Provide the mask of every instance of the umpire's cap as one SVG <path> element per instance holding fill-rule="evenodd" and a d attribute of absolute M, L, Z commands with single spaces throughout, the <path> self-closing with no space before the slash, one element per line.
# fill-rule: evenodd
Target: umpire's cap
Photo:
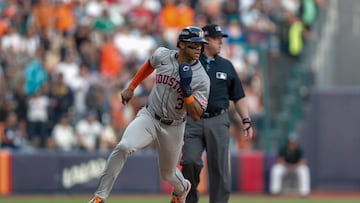
<path fill-rule="evenodd" d="M 222 31 L 222 29 L 219 25 L 215 24 L 208 24 L 203 27 L 202 28 L 203 32 L 204 30 L 204 35 L 209 37 L 213 37 L 214 38 L 220 36 L 224 37 L 228 37 L 228 35 Z"/>
<path fill-rule="evenodd" d="M 177 45 L 177 47 L 179 47 L 179 43 L 180 41 L 191 42 L 208 43 L 205 39 L 204 37 L 204 33 L 202 29 L 198 27 L 194 26 L 189 26 L 184 28 L 183 28 L 180 32 L 178 36 Z"/>

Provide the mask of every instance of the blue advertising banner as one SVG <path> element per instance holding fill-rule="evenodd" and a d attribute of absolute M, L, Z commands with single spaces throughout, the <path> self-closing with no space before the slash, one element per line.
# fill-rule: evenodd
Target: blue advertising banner
<path fill-rule="evenodd" d="M 12 158 L 12 193 L 40 193 L 63 192 L 67 193 L 86 192 L 94 192 L 106 163 L 106 160 L 109 154 L 105 153 L 96 153 L 74 152 L 65 153 L 46 151 L 39 151 L 35 153 L 13 153 Z M 122 171 L 114 185 L 113 192 L 160 192 L 160 178 L 158 170 L 156 153 L 151 151 L 139 151 L 129 157 Z"/>

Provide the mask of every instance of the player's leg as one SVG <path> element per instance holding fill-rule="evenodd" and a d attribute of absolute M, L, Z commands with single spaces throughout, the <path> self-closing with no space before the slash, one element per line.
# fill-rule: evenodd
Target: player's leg
<path fill-rule="evenodd" d="M 230 121 L 228 115 L 225 113 L 218 116 L 205 120 L 205 125 L 206 127 L 204 131 L 205 137 L 207 156 L 207 160 L 209 183 L 209 203 L 226 203 L 229 201 L 231 190 L 230 156 L 229 146 L 230 138 L 229 129 Z"/>
<path fill-rule="evenodd" d="M 200 173 L 203 167 L 203 163 L 201 158 L 204 150 L 203 133 L 203 121 L 197 122 L 193 121 L 190 117 L 187 120 L 184 137 L 184 144 L 182 150 L 182 156 L 181 160 L 182 172 L 185 178 L 191 182 L 192 187 L 188 194 L 186 199 L 186 203 L 195 203 L 199 201 L 199 196 L 197 188 L 200 181 Z"/>
<path fill-rule="evenodd" d="M 274 195 L 276 195 L 280 194 L 282 186 L 282 179 L 285 173 L 286 173 L 286 169 L 283 165 L 279 164 L 275 164 L 271 169 L 270 176 L 270 193 Z"/>
<path fill-rule="evenodd" d="M 300 195 L 303 196 L 307 196 L 310 192 L 310 176 L 309 169 L 307 165 L 302 165 L 298 167 L 296 171 L 298 177 L 299 191 Z"/>
<path fill-rule="evenodd" d="M 129 154 L 133 152 L 146 146 L 152 142 L 156 134 L 155 129 L 152 118 L 147 111 L 142 109 L 139 112 L 137 116 L 128 126 L 125 131 L 121 140 L 113 150 L 108 159 L 103 173 L 100 179 L 97 191 L 95 193 L 96 196 L 100 196 L 103 200 L 107 198 L 110 192 L 117 177 L 122 169 Z"/>
<path fill-rule="evenodd" d="M 183 136 L 185 123 L 178 126 L 163 126 L 159 135 L 158 133 L 158 139 L 156 143 L 157 150 L 158 154 L 158 160 L 160 174 L 162 179 L 168 182 L 173 186 L 175 194 L 183 194 L 189 187 L 189 186 L 179 169 L 177 167 L 180 155 L 183 142 Z"/>

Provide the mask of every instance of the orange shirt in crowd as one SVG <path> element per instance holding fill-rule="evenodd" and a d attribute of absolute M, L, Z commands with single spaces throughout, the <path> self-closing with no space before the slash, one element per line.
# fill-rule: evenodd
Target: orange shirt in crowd
<path fill-rule="evenodd" d="M 171 3 L 168 3 L 162 8 L 158 16 L 160 26 L 165 29 L 174 28 L 179 28 L 178 19 L 179 18 L 176 5 Z"/>
<path fill-rule="evenodd" d="M 53 5 L 49 2 L 45 0 L 41 1 L 37 4 L 33 6 L 32 13 L 34 22 L 35 29 L 39 30 L 41 32 L 46 32 L 52 29 L 54 21 L 54 9 Z"/>
<path fill-rule="evenodd" d="M 116 77 L 120 73 L 122 65 L 122 61 L 121 56 L 117 49 L 113 43 L 108 42 L 103 44 L 100 49 L 100 61 L 99 59 L 100 67 L 100 73 L 105 76 L 108 77 L 112 78 Z"/>
<path fill-rule="evenodd" d="M 184 27 L 191 25 L 193 25 L 195 16 L 195 13 L 193 9 L 189 6 L 187 4 L 181 3 L 177 5 L 169 0 L 162 9 L 159 14 L 158 17 L 159 24 L 162 29 L 178 29 L 178 30 Z"/>
<path fill-rule="evenodd" d="M 75 27 L 75 21 L 74 17 L 72 13 L 73 3 L 71 2 L 67 3 L 63 3 L 56 7 L 55 23 L 55 27 L 57 31 L 61 32 L 65 32 L 70 30 Z"/>
<path fill-rule="evenodd" d="M 6 22 L 4 20 L 0 19 L 0 38 L 2 36 L 7 32 L 8 26 Z"/>
<path fill-rule="evenodd" d="M 184 4 L 180 4 L 177 8 L 178 16 L 177 14 L 178 23 L 180 28 L 195 24 L 194 23 L 195 13 L 193 9 L 189 6 Z"/>

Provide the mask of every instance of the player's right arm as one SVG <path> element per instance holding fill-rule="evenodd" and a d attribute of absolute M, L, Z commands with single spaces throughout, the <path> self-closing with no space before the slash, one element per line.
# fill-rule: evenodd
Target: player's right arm
<path fill-rule="evenodd" d="M 147 60 L 139 69 L 132 80 L 129 85 L 126 89 L 122 91 L 121 95 L 122 99 L 122 102 L 124 105 L 128 103 L 129 100 L 133 97 L 134 89 L 146 78 L 155 70 L 154 67 L 152 67 L 149 60 Z"/>

